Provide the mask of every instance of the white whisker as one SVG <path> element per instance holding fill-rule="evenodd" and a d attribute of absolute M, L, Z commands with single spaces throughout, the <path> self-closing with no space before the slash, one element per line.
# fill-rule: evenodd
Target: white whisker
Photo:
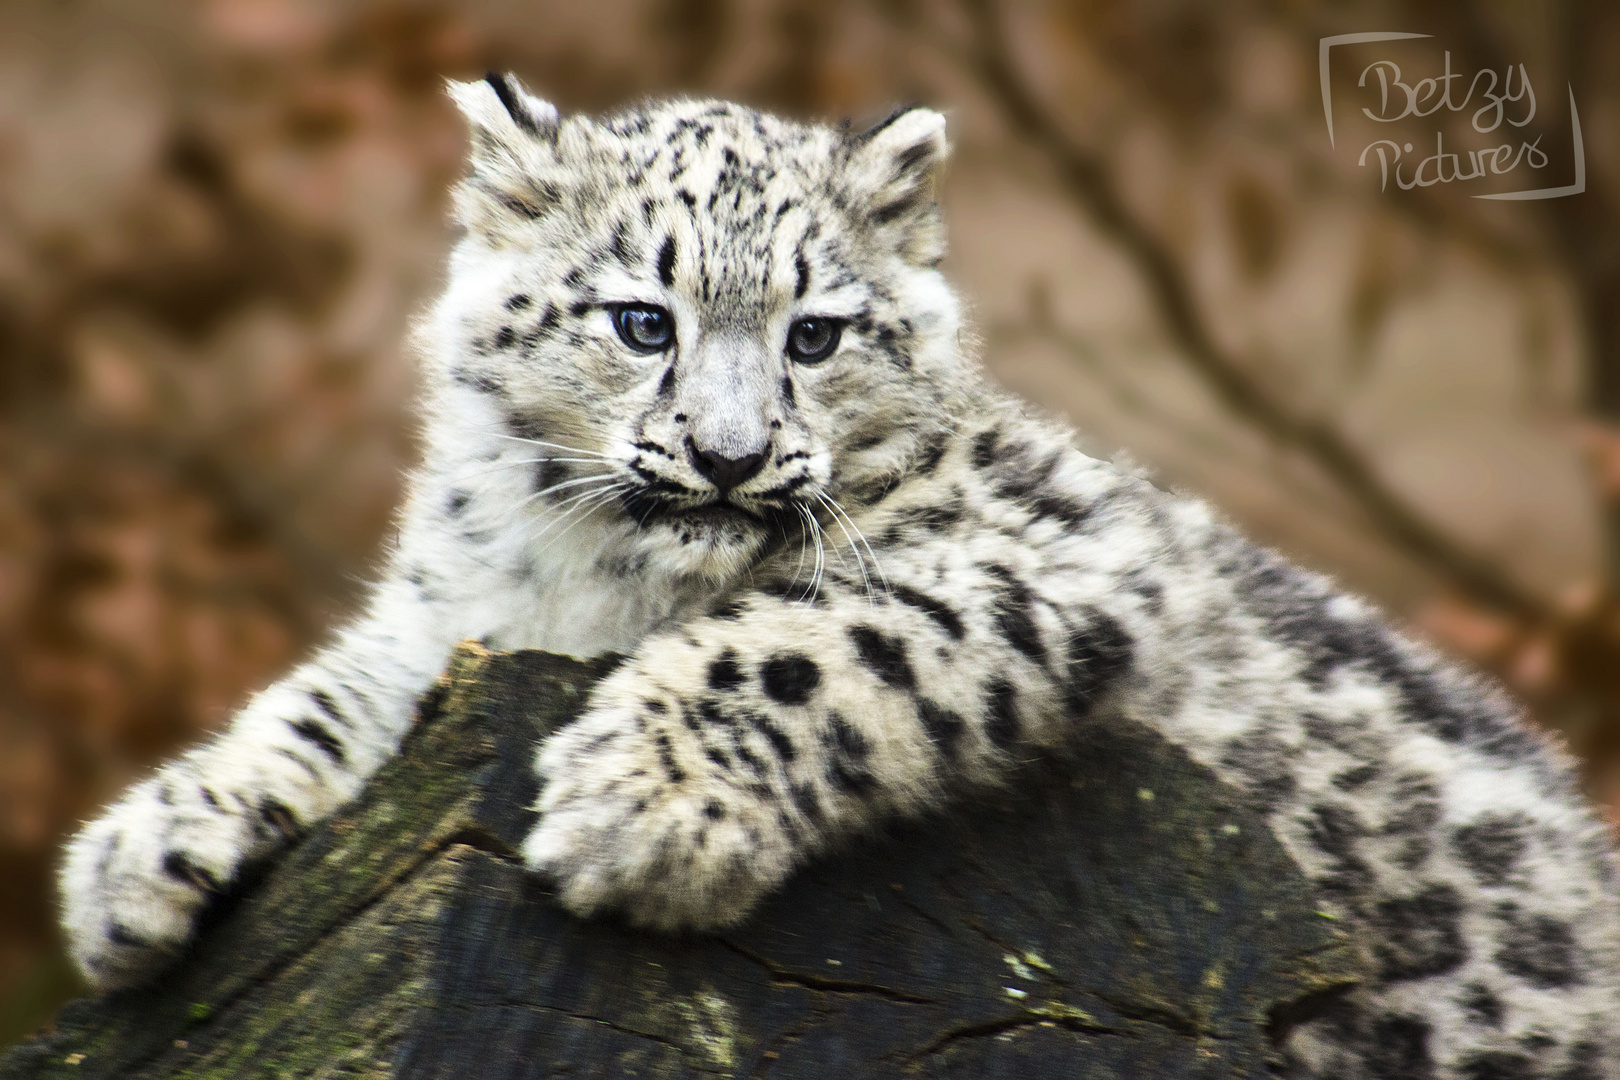
<path fill-rule="evenodd" d="M 447 478 L 449 484 L 459 484 L 480 476 L 512 468 L 552 462 L 559 462 L 594 465 L 600 467 L 610 463 L 587 458 L 541 457 L 543 458 L 522 459 L 507 461 L 466 472 Z"/>
<path fill-rule="evenodd" d="M 553 492 L 587 483 L 599 483 L 613 480 L 615 474 L 610 473 L 566 481 L 543 489 L 528 496 L 507 510 L 501 520 L 503 521 L 512 514 L 526 507 L 536 500 Z"/>
<path fill-rule="evenodd" d="M 834 499 L 824 493 L 823 497 L 856 534 L 871 560 L 872 567 L 878 576 L 886 593 L 891 591 L 891 586 L 875 552 L 859 527 L 845 509 Z"/>
<path fill-rule="evenodd" d="M 848 561 L 844 558 L 841 548 L 831 541 L 830 535 L 827 534 L 819 519 L 814 517 L 814 512 L 812 511 L 813 520 L 815 520 L 823 535 L 827 536 L 828 542 L 827 546 L 831 553 L 838 558 L 840 566 L 843 570 L 848 570 Z"/>
<path fill-rule="evenodd" d="M 555 509 L 559 512 L 546 521 L 541 529 L 526 539 L 526 543 L 533 543 L 542 537 L 553 528 L 588 507 L 593 508 L 592 500 L 596 499 L 605 502 L 622 490 L 632 485 L 626 481 L 621 481 L 603 488 L 587 490 L 573 495 L 559 504 Z"/>
<path fill-rule="evenodd" d="M 820 589 L 825 577 L 826 563 L 825 553 L 824 530 L 812 511 L 807 508 L 812 524 L 817 547 L 817 565 L 811 593 L 812 601 L 819 598 Z"/>
<path fill-rule="evenodd" d="M 587 499 L 570 511 L 570 515 L 577 514 L 572 522 L 548 542 L 545 546 L 535 553 L 536 559 L 565 537 L 579 524 L 590 517 L 592 512 L 611 501 L 615 493 L 609 490 L 591 493 L 595 499 Z"/>
<path fill-rule="evenodd" d="M 610 455 L 602 452 L 531 438 L 502 433 L 492 433 L 494 437 L 539 446 L 545 447 L 588 456 L 594 459 L 611 461 L 616 460 Z"/>
<path fill-rule="evenodd" d="M 479 521 L 481 528 L 499 528 L 532 503 L 543 496 L 566 487 L 572 487 L 584 484 L 600 485 L 614 483 L 615 474 L 610 472 L 571 480 L 543 489 L 513 503 L 497 514 L 492 519 Z M 560 505 L 567 505 L 567 501 Z"/>
<path fill-rule="evenodd" d="M 867 571 L 865 558 L 849 530 L 843 522 L 829 497 L 817 491 L 816 498 L 833 513 L 834 520 L 844 534 L 861 574 L 868 601 L 875 604 L 875 598 L 870 577 Z"/>
<path fill-rule="evenodd" d="M 553 492 L 593 481 L 606 480 L 608 476 L 597 475 L 565 481 L 548 487 L 531 495 L 529 499 L 536 498 Z"/>
<path fill-rule="evenodd" d="M 799 511 L 801 530 L 801 549 L 799 561 L 796 567 L 795 574 L 789 586 L 790 591 L 796 585 L 803 571 L 808 541 L 808 535 L 803 518 L 804 511 L 802 506 L 795 502 L 795 509 Z"/>
<path fill-rule="evenodd" d="M 801 502 L 795 503 L 811 529 L 811 535 L 816 547 L 816 558 L 811 582 L 808 588 L 799 598 L 801 602 L 819 595 L 819 589 L 825 566 L 825 551 L 822 539 L 821 525 L 809 508 Z"/>

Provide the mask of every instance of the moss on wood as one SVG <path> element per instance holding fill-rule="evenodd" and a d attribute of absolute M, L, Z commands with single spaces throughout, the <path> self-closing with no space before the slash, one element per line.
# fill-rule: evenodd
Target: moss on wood
<path fill-rule="evenodd" d="M 464 646 L 403 748 L 357 802 L 321 826 L 221 912 L 181 964 L 152 988 L 69 1003 L 46 1033 L 0 1057 L 0 1077 L 653 1077 L 1241 1077 L 1263 1071 L 1276 1031 L 1355 983 L 1360 954 L 1339 927 L 1314 910 L 1304 879 L 1260 821 L 1200 766 L 1146 730 L 1085 727 L 1075 763 L 1031 774 L 989 802 L 855 845 L 804 871 L 743 926 L 718 936 L 663 937 L 566 915 L 513 854 L 532 821 L 534 742 L 573 715 L 604 666 L 538 653 L 497 654 Z"/>

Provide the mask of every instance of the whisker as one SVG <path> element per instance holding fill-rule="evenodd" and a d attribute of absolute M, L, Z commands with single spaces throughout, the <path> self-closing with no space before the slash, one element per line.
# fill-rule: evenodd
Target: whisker
<path fill-rule="evenodd" d="M 513 503 L 489 520 L 482 523 L 485 527 L 498 527 L 503 525 L 537 499 L 553 491 L 582 484 L 601 484 L 614 481 L 615 474 L 611 472 L 575 479 L 554 485 L 529 495 L 523 499 Z"/>
<path fill-rule="evenodd" d="M 535 554 L 536 559 L 542 555 L 566 536 L 579 524 L 590 517 L 592 512 L 611 500 L 613 492 L 594 492 L 595 500 L 587 499 L 573 509 L 570 514 L 577 514 L 572 522 Z"/>
<path fill-rule="evenodd" d="M 812 511 L 807 508 L 807 513 L 810 518 L 817 547 L 817 566 L 811 594 L 812 601 L 819 598 L 820 589 L 825 578 L 826 565 L 824 535 L 824 530 L 821 524 Z"/>
<path fill-rule="evenodd" d="M 597 475 L 560 482 L 534 493 L 525 500 L 536 498 L 563 489 L 592 481 L 606 479 L 606 476 Z"/>
<path fill-rule="evenodd" d="M 458 484 L 477 477 L 511 468 L 553 462 L 561 462 L 604 466 L 610 463 L 586 458 L 541 457 L 543 458 L 521 459 L 508 461 L 463 473 L 447 478 L 447 483 Z"/>
<path fill-rule="evenodd" d="M 525 544 L 531 544 L 562 521 L 566 520 L 578 506 L 595 495 L 616 490 L 618 485 L 614 484 L 603 488 L 595 488 L 576 493 L 558 503 L 551 511 L 550 515 L 530 521 L 527 526 L 529 531 L 525 538 Z M 537 524 L 541 527 L 537 530 L 533 527 Z"/>
<path fill-rule="evenodd" d="M 801 531 L 801 549 L 799 561 L 796 567 L 795 574 L 789 586 L 790 591 L 797 584 L 803 571 L 808 541 L 808 534 L 803 519 L 803 508 L 795 503 L 795 509 L 799 510 Z"/>
<path fill-rule="evenodd" d="M 531 503 L 540 498 L 553 492 L 566 488 L 593 482 L 597 483 L 612 480 L 616 474 L 610 473 L 601 475 L 597 475 L 561 482 L 531 494 L 507 510 L 501 520 L 526 507 Z"/>
<path fill-rule="evenodd" d="M 526 542 L 533 543 L 558 524 L 572 516 L 594 498 L 603 497 L 602 502 L 624 488 L 631 486 L 629 481 L 620 481 L 606 487 L 577 493 L 559 503 L 555 509 L 559 512 L 549 519 L 539 531 L 528 537 Z"/>
<path fill-rule="evenodd" d="M 799 517 L 801 532 L 801 546 L 800 559 L 793 580 L 789 585 L 790 590 L 797 585 L 803 571 L 811 534 L 806 522 L 806 509 L 796 501 L 793 505 Z M 799 598 L 803 599 L 803 591 Z"/>
<path fill-rule="evenodd" d="M 513 435 L 502 432 L 487 432 L 498 438 L 580 454 L 603 460 L 614 460 L 612 456 L 606 453 L 533 438 Z"/>
<path fill-rule="evenodd" d="M 796 506 L 805 520 L 810 525 L 811 535 L 816 547 L 816 559 L 810 584 L 798 600 L 803 602 L 818 594 L 825 566 L 825 552 L 821 534 L 821 526 L 811 510 L 801 502 L 795 502 Z"/>
<path fill-rule="evenodd" d="M 855 558 L 863 580 L 863 584 L 869 603 L 875 603 L 875 595 L 872 588 L 871 579 L 866 568 L 865 558 L 856 542 L 834 508 L 828 497 L 823 493 L 817 492 L 816 497 L 833 512 L 834 519 L 845 536 L 846 540 Z"/>
<path fill-rule="evenodd" d="M 592 511 L 607 502 L 611 501 L 611 494 L 592 493 L 601 497 L 595 501 L 583 499 L 566 513 L 548 523 L 546 527 L 527 538 L 526 543 L 533 551 L 533 558 L 538 560 L 559 540 L 565 536 L 580 522 L 590 517 Z M 552 533 L 550 540 L 543 544 L 539 542 Z M 552 532 L 560 526 L 560 531 Z"/>
<path fill-rule="evenodd" d="M 892 588 L 888 579 L 875 552 L 862 531 L 845 509 L 834 499 L 830 496 L 822 494 L 836 512 L 842 515 L 843 519 L 854 532 L 870 557 L 873 569 L 877 574 L 883 586 L 885 593 L 891 592 Z"/>
<path fill-rule="evenodd" d="M 828 542 L 827 546 L 834 556 L 838 558 L 840 566 L 843 570 L 848 570 L 848 561 L 844 558 L 841 548 L 837 545 L 831 542 L 831 537 L 826 532 L 824 526 L 815 515 L 812 509 L 812 518 L 816 523 L 823 535 L 827 537 Z"/>

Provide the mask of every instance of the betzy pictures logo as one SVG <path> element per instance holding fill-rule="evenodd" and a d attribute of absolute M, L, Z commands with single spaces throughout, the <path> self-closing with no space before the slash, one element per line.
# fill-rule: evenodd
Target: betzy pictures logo
<path fill-rule="evenodd" d="M 1500 69 L 1459 70 L 1450 51 L 1415 43 L 1429 34 L 1373 32 L 1327 36 L 1318 43 L 1321 90 L 1330 143 L 1336 148 L 1341 139 L 1358 150 L 1357 165 L 1378 170 L 1381 192 L 1455 184 L 1475 198 L 1507 201 L 1548 199 L 1578 194 L 1585 189 L 1584 149 L 1573 89 L 1568 89 L 1567 117 L 1556 92 L 1542 98 L 1525 63 L 1511 63 Z"/>

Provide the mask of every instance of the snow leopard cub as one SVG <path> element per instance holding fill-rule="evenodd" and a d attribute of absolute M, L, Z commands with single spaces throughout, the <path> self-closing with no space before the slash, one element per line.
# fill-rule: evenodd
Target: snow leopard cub
<path fill-rule="evenodd" d="M 958 302 L 937 268 L 945 247 L 933 189 L 947 152 L 942 116 L 917 107 L 856 135 L 701 99 L 648 104 L 602 120 L 561 116 L 506 77 L 450 87 L 472 130 L 471 171 L 455 197 L 462 226 L 445 293 L 426 323 L 425 461 L 414 478 L 390 567 L 362 616 L 308 662 L 251 701 L 222 735 L 159 770 L 72 841 L 61 877 L 65 924 L 77 962 L 99 987 L 130 985 L 184 946 L 208 900 L 239 872 L 348 800 L 389 756 L 457 640 L 589 655 L 619 649 L 631 658 L 600 685 L 583 716 L 539 749 L 539 820 L 522 853 L 581 915 L 611 907 L 652 928 L 713 927 L 736 921 L 808 857 L 875 822 L 939 805 L 955 791 L 991 791 L 1020 758 L 1061 747 L 1075 716 L 1153 725 L 1252 799 L 1333 909 L 1368 941 L 1378 976 L 1333 1017 L 1296 1030 L 1288 1047 L 1295 1076 L 1600 1078 L 1620 1075 L 1620 906 L 1606 835 L 1573 786 L 1568 767 L 1496 694 L 1389 630 L 1367 606 L 1239 537 L 1207 508 L 1075 451 L 1067 430 L 1027 414 L 984 380 L 966 350 Z"/>

